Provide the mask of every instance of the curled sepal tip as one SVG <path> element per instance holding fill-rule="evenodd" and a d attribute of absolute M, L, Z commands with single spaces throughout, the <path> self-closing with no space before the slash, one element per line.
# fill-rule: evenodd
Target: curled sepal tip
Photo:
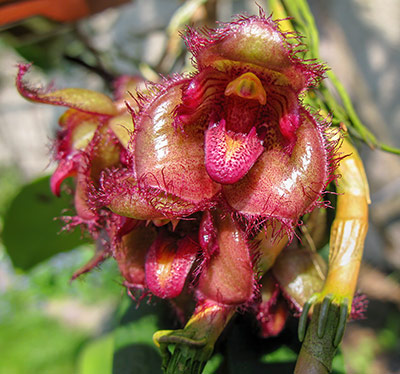
<path fill-rule="evenodd" d="M 110 98 L 101 93 L 86 89 L 80 88 L 68 88 L 57 90 L 41 89 L 37 89 L 30 87 L 24 82 L 23 78 L 31 66 L 31 64 L 18 64 L 18 73 L 16 81 L 16 85 L 19 92 L 22 96 L 29 100 L 42 103 L 70 107 L 85 112 L 101 115 L 110 116 L 117 114 L 117 110 Z"/>

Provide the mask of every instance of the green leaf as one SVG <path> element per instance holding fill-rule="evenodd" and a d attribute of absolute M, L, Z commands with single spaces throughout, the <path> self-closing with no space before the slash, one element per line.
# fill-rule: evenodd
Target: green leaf
<path fill-rule="evenodd" d="M 4 244 L 11 259 L 15 267 L 19 268 L 26 271 L 42 261 L 49 258 L 55 254 L 75 248 L 85 242 L 81 237 L 80 229 L 73 232 L 60 232 L 62 225 L 62 221 L 54 219 L 61 215 L 62 211 L 69 207 L 71 203 L 71 196 L 64 195 L 59 198 L 55 197 L 50 191 L 49 184 L 50 177 L 44 177 L 24 186 L 14 199 L 5 214 L 4 227 L 2 235 Z"/>
<path fill-rule="evenodd" d="M 269 364 L 276 363 L 294 362 L 297 358 L 297 355 L 293 350 L 288 347 L 284 345 L 283 344 L 280 348 L 272 352 L 261 357 L 261 362 Z"/>
<path fill-rule="evenodd" d="M 78 363 L 78 374 L 112 374 L 112 364 L 114 341 L 114 334 L 111 333 L 93 341 L 86 345 L 82 351 Z"/>
<path fill-rule="evenodd" d="M 47 315 L 43 307 L 46 303 L 42 299 L 38 302 L 37 290 L 30 287 L 25 277 L 24 281 L 20 282 L 16 279 L 16 288 L 11 287 L 8 291 L 2 293 L 0 300 L 0 374 L 7 374 L 71 374 L 76 373 L 74 363 L 77 358 L 78 349 L 89 339 L 89 333 Z"/>
<path fill-rule="evenodd" d="M 166 304 L 162 301 L 156 299 L 156 303 L 150 304 L 142 302 L 138 308 L 136 303 L 130 302 L 124 306 L 125 311 L 121 319 L 119 327 L 114 332 L 115 339 L 114 348 L 113 374 L 161 374 L 161 357 L 159 352 L 153 342 L 152 337 L 157 330 L 169 328 L 173 327 L 173 322 L 166 319 L 165 316 L 170 316 L 171 312 Z"/>
<path fill-rule="evenodd" d="M 161 357 L 153 342 L 152 337 L 155 331 L 161 328 L 165 328 L 169 325 L 163 317 L 170 314 L 163 302 L 157 302 L 157 305 L 149 305 L 143 302 L 139 307 L 126 297 L 122 303 L 118 314 L 122 316 L 119 326 L 111 333 L 104 336 L 88 344 L 83 350 L 78 363 L 78 374 L 143 374 L 161 374 Z"/>
<path fill-rule="evenodd" d="M 216 374 L 218 369 L 223 365 L 224 358 L 222 354 L 220 353 L 216 353 L 218 354 L 214 354 L 208 361 L 204 369 L 202 374 Z"/>

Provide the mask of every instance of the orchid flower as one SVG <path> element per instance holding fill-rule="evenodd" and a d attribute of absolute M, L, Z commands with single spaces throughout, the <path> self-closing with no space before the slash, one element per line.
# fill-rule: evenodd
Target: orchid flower
<path fill-rule="evenodd" d="M 300 339 L 304 338 L 308 314 L 313 303 L 323 303 L 325 316 L 319 317 L 318 337 L 324 334 L 327 309 L 332 302 L 342 308 L 340 330 L 350 313 L 366 229 L 368 190 L 362 165 L 353 149 L 330 124 L 303 104 L 303 96 L 323 79 L 324 65 L 301 58 L 302 45 L 298 34 L 280 31 L 280 24 L 261 10 L 258 16 L 240 16 L 218 28 L 200 31 L 188 27 L 184 37 L 195 71 L 190 74 L 174 75 L 135 91 L 141 80 L 133 78 L 120 79 L 115 99 L 84 89 L 71 89 L 43 91 L 32 88 L 22 79 L 29 66 L 21 65 L 17 80 L 18 89 L 28 100 L 69 107 L 61 119 L 55 147 L 55 160 L 59 163 L 51 181 L 51 189 L 58 196 L 63 180 L 70 176 L 75 176 L 75 201 L 76 215 L 71 221 L 88 229 L 93 238 L 102 242 L 101 253 L 76 275 L 89 270 L 110 255 L 117 261 L 126 286 L 132 296 L 154 295 L 171 301 L 180 317 L 192 313 L 190 319 L 180 318 L 186 326 L 181 330 L 158 331 L 153 339 L 164 355 L 164 372 L 200 372 L 212 352 L 216 340 L 237 310 L 253 312 L 260 325 L 260 333 L 265 337 L 279 334 L 290 311 L 302 312 Z M 331 205 L 326 198 L 327 187 L 342 172 L 346 174 L 337 187 L 347 202 L 340 205 L 331 238 L 332 254 L 328 270 L 318 254 L 300 250 L 296 235 L 305 215 Z M 345 204 L 355 204 L 354 211 L 360 211 L 359 217 L 352 217 Z M 172 357 L 168 349 L 169 344 L 178 345 Z M 354 183 L 346 169 L 360 177 Z M 341 331 L 335 334 L 335 345 L 341 340 Z M 131 90 L 131 96 L 124 94 L 127 89 Z"/>

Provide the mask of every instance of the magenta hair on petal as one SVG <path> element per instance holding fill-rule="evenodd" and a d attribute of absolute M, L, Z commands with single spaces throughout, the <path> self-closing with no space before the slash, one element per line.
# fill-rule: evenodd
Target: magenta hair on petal
<path fill-rule="evenodd" d="M 140 220 L 155 220 L 167 218 L 163 212 L 157 209 L 151 204 L 146 196 L 146 193 L 139 188 L 137 181 L 134 177 L 131 172 L 125 169 L 112 169 L 103 173 L 100 179 L 100 185 L 94 197 L 96 204 L 100 207 L 106 207 L 116 214 Z"/>
<path fill-rule="evenodd" d="M 185 38 L 187 46 L 193 54 L 196 63 L 199 70 L 209 67 L 222 71 L 244 69 L 258 73 L 261 71 L 268 79 L 270 84 L 285 86 L 289 85 L 297 93 L 318 80 L 324 71 L 320 65 L 310 63 L 306 64 L 300 59 L 296 57 L 297 52 L 296 43 L 290 43 L 286 35 L 279 30 L 279 24 L 266 15 L 260 8 L 260 16 L 240 16 L 233 22 L 222 24 L 221 28 L 209 30 L 202 35 L 193 29 L 189 28 Z"/>
<path fill-rule="evenodd" d="M 363 294 L 357 292 L 354 297 L 353 302 L 351 307 L 350 318 L 351 320 L 355 320 L 366 319 L 365 315 L 367 311 L 369 302 L 367 296 Z"/>
<path fill-rule="evenodd" d="M 138 88 L 144 88 L 145 80 L 141 76 L 137 75 L 122 75 L 113 81 L 113 88 L 114 100 L 116 101 L 128 99 Z"/>

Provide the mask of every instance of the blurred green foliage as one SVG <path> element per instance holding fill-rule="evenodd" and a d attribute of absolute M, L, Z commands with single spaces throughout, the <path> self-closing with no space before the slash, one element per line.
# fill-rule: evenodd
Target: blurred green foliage
<path fill-rule="evenodd" d="M 104 308 L 108 303 L 110 312 L 122 296 L 121 280 L 115 261 L 110 261 L 104 264 L 102 273 L 95 271 L 71 283 L 70 278 L 74 271 L 90 259 L 94 250 L 92 246 L 86 245 L 69 252 L 50 257 L 34 266 L 29 266 L 28 271 L 24 272 L 14 268 L 1 240 L 0 242 L 0 374 L 76 374 L 77 362 L 82 347 L 95 336 L 112 328 L 114 321 L 111 315 L 104 325 L 95 331 L 79 323 L 71 324 L 63 316 L 62 310 L 59 314 L 50 311 L 52 305 L 72 300 L 77 307 L 82 307 L 82 313 L 88 308 Z M 4 217 L 15 202 L 14 198 L 18 199 L 18 192 L 22 179 L 15 168 L 3 168 L 1 172 L 0 185 L 0 229 L 3 225 Z M 28 244 L 25 250 L 29 253 L 34 254 L 29 246 L 29 237 L 24 229 L 26 217 L 19 215 L 21 226 L 18 236 Z M 48 180 L 40 180 L 36 187 L 44 195 L 48 194 Z M 37 207 L 27 203 L 24 214 L 32 217 Z M 58 227 L 52 234 L 57 235 Z M 38 214 L 36 220 L 44 215 Z M 47 230 L 55 229 L 51 225 Z M 57 202 L 52 208 L 57 208 Z"/>
<path fill-rule="evenodd" d="M 5 213 L 4 217 L 3 240 L 14 266 L 21 269 L 26 270 L 46 259 L 60 252 L 71 250 L 84 242 L 80 230 L 76 230 L 72 232 L 64 232 L 60 233 L 63 225 L 61 221 L 56 219 L 71 203 L 71 196 L 64 194 L 59 198 L 52 194 L 49 187 L 50 183 L 50 177 L 44 177 L 24 186 L 15 197 Z"/>
<path fill-rule="evenodd" d="M 111 312 L 121 297 L 122 291 L 117 266 L 113 261 L 104 264 L 104 272 L 100 273 L 95 271 L 71 283 L 69 281 L 72 273 L 90 259 L 93 249 L 89 247 L 83 247 L 68 253 L 58 255 L 38 265 L 28 272 L 24 273 L 13 273 L 12 268 L 8 268 L 9 285 L 1 292 L 0 301 L 0 374 L 75 374 L 78 355 L 83 345 L 95 336 L 106 332 L 113 327 L 115 322 L 111 314 L 101 327 L 95 331 L 91 328 L 86 328 L 83 323 L 72 323 L 68 318 L 68 311 L 51 312 L 51 305 L 67 305 L 70 300 L 74 309 L 72 316 L 85 321 L 84 313 L 90 307 L 93 311 L 97 308 Z M 3 269 L 7 258 L 3 251 Z"/>

